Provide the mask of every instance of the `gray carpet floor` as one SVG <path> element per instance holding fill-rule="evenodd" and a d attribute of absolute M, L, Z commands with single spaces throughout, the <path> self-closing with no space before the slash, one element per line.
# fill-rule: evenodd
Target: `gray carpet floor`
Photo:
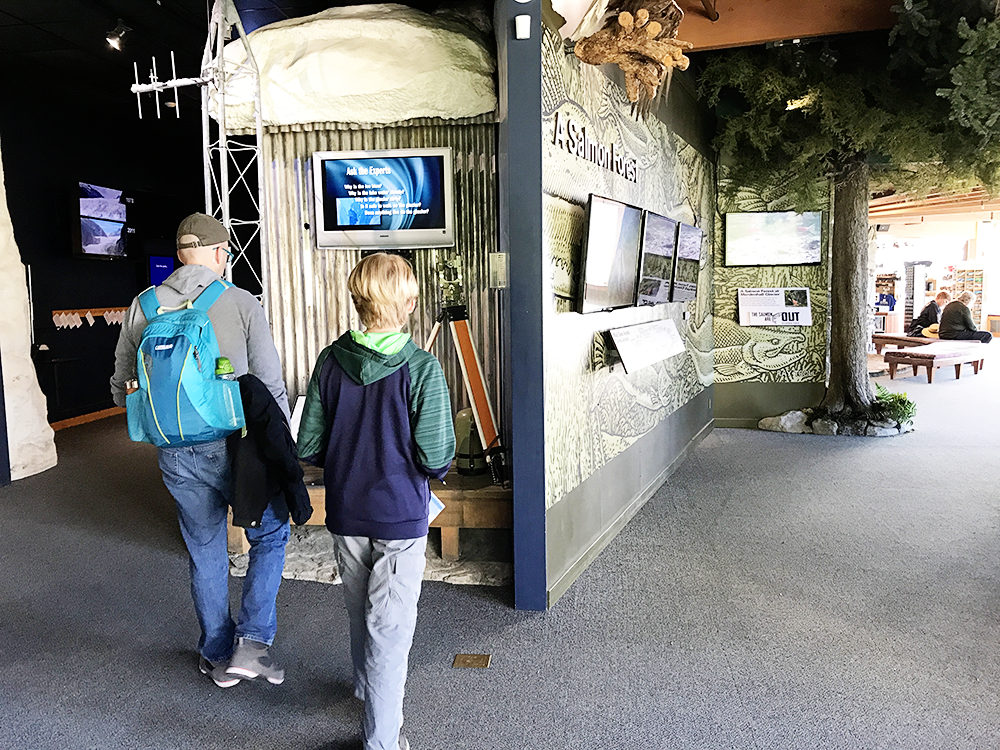
<path fill-rule="evenodd" d="M 846 438 L 714 430 L 549 613 L 515 612 L 510 589 L 425 582 L 408 683 L 405 730 L 415 750 L 640 750 L 897 748 L 903 750 L 1000 747 L 1000 501 L 995 478 L 1000 445 L 1000 363 L 992 363 L 978 376 L 939 369 L 932 386 L 921 377 L 877 381 L 906 392 L 918 403 L 917 431 L 897 438 Z M 110 419 L 58 433 L 59 467 L 0 490 L 0 516 L 5 535 L 0 555 L 0 748 L 75 749 L 299 748 L 321 750 L 356 747 L 360 711 L 349 693 L 347 626 L 339 587 L 298 580 L 282 582 L 277 649 L 289 675 L 282 687 L 247 682 L 222 691 L 196 673 L 196 625 L 188 595 L 187 564 L 169 497 L 160 483 L 152 450 L 127 442 L 121 420 Z M 491 653 L 491 669 L 452 669 L 455 653 Z"/>

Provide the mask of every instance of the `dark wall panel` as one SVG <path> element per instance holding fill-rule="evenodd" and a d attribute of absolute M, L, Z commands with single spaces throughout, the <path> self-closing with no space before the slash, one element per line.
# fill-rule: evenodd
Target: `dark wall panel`
<path fill-rule="evenodd" d="M 36 363 L 51 422 L 112 406 L 108 384 L 113 368 L 113 352 L 121 328 L 99 319 L 93 326 L 57 330 L 52 321 L 52 310 L 127 306 L 138 292 L 148 285 L 147 251 L 162 252 L 164 245 L 147 235 L 146 244 L 134 243 L 127 259 L 107 261 L 73 257 L 74 230 L 78 209 L 77 182 L 84 181 L 145 195 L 148 220 L 156 226 L 174 227 L 185 214 L 203 209 L 200 120 L 196 110 L 188 111 L 186 119 L 148 117 L 140 122 L 134 108 L 109 104 L 68 104 L 57 93 L 36 99 L 0 88 L 4 103 L 0 111 L 0 141 L 8 205 L 21 258 L 31 269 Z M 164 246 L 171 253 L 174 245 L 168 237 Z"/>

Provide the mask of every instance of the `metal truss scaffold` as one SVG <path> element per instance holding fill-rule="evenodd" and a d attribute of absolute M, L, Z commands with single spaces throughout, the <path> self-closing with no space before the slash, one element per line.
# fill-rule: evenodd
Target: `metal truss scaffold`
<path fill-rule="evenodd" d="M 233 267 L 243 263 L 261 287 L 260 300 L 268 311 L 268 291 L 264 244 L 266 240 L 265 215 L 261 210 L 264 195 L 263 132 L 259 69 L 233 0 L 215 0 L 210 17 L 199 78 L 177 78 L 172 54 L 173 79 L 165 81 L 158 80 L 154 58 L 149 83 L 140 85 L 136 68 L 136 83 L 130 88 L 139 100 L 139 116 L 142 117 L 141 93 L 154 93 L 159 118 L 159 93 L 169 88 L 174 90 L 173 108 L 179 118 L 178 86 L 197 85 L 201 88 L 202 139 L 205 213 L 217 217 L 229 231 L 234 258 L 224 274 L 231 282 Z M 235 136 L 228 133 L 226 125 L 227 91 L 235 78 L 252 79 L 254 95 L 255 134 L 249 136 Z M 227 61 L 224 48 L 235 26 L 247 57 L 240 63 Z M 214 97 L 217 124 L 213 125 L 210 113 Z M 250 250 L 257 245 L 259 262 L 254 264 Z"/>

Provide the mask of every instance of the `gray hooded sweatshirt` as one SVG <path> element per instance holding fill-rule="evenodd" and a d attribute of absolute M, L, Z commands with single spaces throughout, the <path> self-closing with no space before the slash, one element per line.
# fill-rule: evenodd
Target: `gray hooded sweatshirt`
<path fill-rule="evenodd" d="M 252 294 L 237 287 L 231 287 L 222 294 L 208 312 L 218 342 L 221 355 L 229 358 L 238 377 L 251 372 L 265 384 L 288 419 L 290 415 L 286 389 L 282 376 L 281 365 L 262 306 Z M 119 406 L 125 406 L 126 381 L 137 378 L 136 355 L 142 334 L 147 322 L 137 297 L 125 315 L 122 329 L 115 353 L 115 371 L 110 382 L 114 402 Z M 208 267 L 200 265 L 184 265 L 172 273 L 155 291 L 162 307 L 178 307 L 188 300 L 194 300 L 209 285 L 220 277 Z"/>

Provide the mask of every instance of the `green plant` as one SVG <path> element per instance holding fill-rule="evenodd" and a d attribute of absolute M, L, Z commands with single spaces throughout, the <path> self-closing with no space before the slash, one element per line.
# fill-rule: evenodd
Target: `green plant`
<path fill-rule="evenodd" d="M 913 421 L 916 413 L 916 404 L 908 398 L 906 393 L 893 393 L 880 384 L 876 384 L 876 396 L 870 408 L 870 415 L 877 420 L 890 420 L 900 424 Z"/>

